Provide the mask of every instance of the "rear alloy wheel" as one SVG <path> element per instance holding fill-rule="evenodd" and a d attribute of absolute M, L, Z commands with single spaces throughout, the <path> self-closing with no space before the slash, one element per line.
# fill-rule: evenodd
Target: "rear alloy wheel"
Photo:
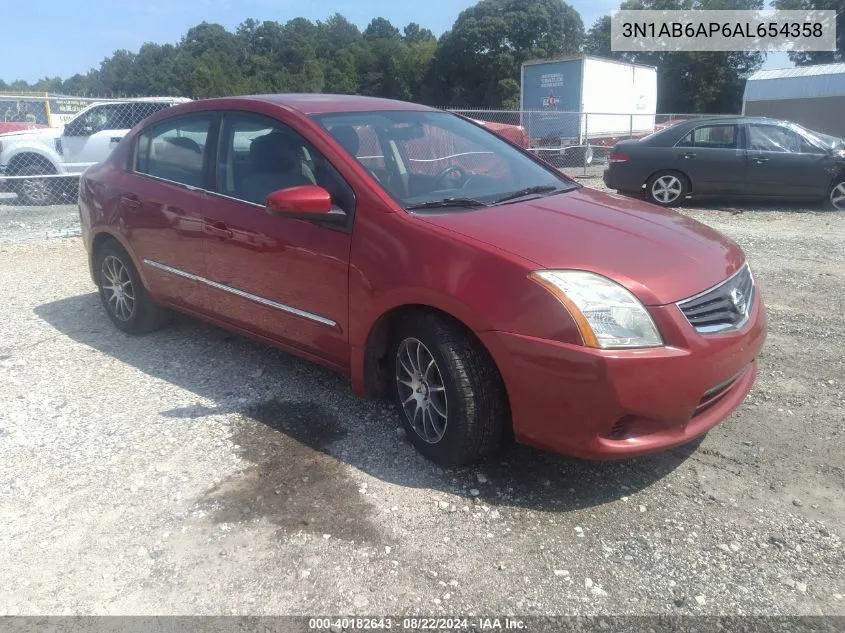
<path fill-rule="evenodd" d="M 470 333 L 451 321 L 432 313 L 417 313 L 406 318 L 394 333 L 391 362 L 394 395 L 409 439 L 421 453 L 434 462 L 442 465 L 453 466 L 471 463 L 496 450 L 501 443 L 509 418 L 509 409 L 503 383 L 492 359 L 484 348 Z"/>
<path fill-rule="evenodd" d="M 685 178 L 680 174 L 676 172 L 659 172 L 650 178 L 646 186 L 648 200 L 653 203 L 665 207 L 672 207 L 680 205 L 686 197 L 688 193 L 688 187 Z"/>
<path fill-rule="evenodd" d="M 43 178 L 36 178 L 16 179 L 12 180 L 15 193 L 24 205 L 37 206 L 45 206 L 51 204 L 55 198 L 55 190 L 51 178 Z M 28 166 L 16 171 L 14 176 L 44 176 L 45 170 L 36 166 Z"/>
<path fill-rule="evenodd" d="M 166 319 L 166 312 L 149 297 L 129 257 L 122 248 L 112 241 L 99 249 L 96 260 L 96 275 L 102 303 L 110 319 L 117 328 L 124 332 L 135 335 L 149 332 L 161 326 Z"/>
<path fill-rule="evenodd" d="M 829 193 L 828 202 L 831 209 L 840 210 L 845 210 L 845 179 L 840 179 L 834 183 Z"/>

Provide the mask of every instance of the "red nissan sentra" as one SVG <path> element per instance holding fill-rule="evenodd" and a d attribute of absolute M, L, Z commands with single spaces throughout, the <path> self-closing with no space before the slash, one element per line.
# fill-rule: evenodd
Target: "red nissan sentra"
<path fill-rule="evenodd" d="M 617 459 L 669 448 L 701 436 L 736 409 L 750 390 L 765 335 L 765 317 L 758 286 L 740 248 L 729 239 L 688 217 L 639 201 L 583 188 L 524 150 L 468 119 L 424 106 L 374 98 L 312 94 L 211 99 L 173 107 L 149 117 L 126 136 L 106 162 L 89 169 L 80 181 L 80 214 L 91 271 L 110 319 L 122 331 L 139 335 L 163 324 L 168 308 L 188 313 L 349 374 L 355 394 L 367 397 L 391 395 L 411 439 L 424 456 L 443 464 L 469 463 L 493 451 L 511 430 L 517 441 L 579 457 Z"/>

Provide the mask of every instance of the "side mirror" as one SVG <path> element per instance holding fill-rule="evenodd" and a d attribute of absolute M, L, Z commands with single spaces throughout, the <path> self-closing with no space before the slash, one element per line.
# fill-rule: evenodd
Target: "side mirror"
<path fill-rule="evenodd" d="M 342 223 L 346 221 L 346 213 L 332 204 L 331 196 L 327 190 L 316 185 L 305 185 L 275 191 L 269 194 L 266 200 L 266 212 L 270 215 L 288 218 L 334 223 Z"/>

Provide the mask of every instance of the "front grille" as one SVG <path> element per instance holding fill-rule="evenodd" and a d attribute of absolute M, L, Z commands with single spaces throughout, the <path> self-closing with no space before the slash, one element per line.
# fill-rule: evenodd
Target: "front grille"
<path fill-rule="evenodd" d="M 740 328 L 749 317 L 753 304 L 755 288 L 753 277 L 747 264 L 727 280 L 700 294 L 680 302 L 678 306 L 692 326 L 700 333 L 716 333 Z"/>

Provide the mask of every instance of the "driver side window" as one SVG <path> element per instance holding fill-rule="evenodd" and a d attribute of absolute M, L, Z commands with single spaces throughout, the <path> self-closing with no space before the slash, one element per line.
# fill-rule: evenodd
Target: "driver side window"
<path fill-rule="evenodd" d="M 798 134 L 788 129 L 773 125 L 749 125 L 749 150 L 784 153 L 819 153 L 819 151 Z"/>
<path fill-rule="evenodd" d="M 260 115 L 241 113 L 224 114 L 217 161 L 218 192 L 228 197 L 263 206 L 269 194 L 278 190 L 307 185 L 319 185 L 328 191 L 334 204 L 351 216 L 354 208 L 354 195 L 351 188 L 328 160 L 319 153 L 304 137 L 288 126 L 274 119 Z"/>
<path fill-rule="evenodd" d="M 113 129 L 117 130 L 126 128 L 123 121 L 128 120 L 131 109 L 131 104 L 124 104 L 116 103 L 98 106 L 90 110 L 81 116 L 74 122 L 73 129 L 82 134 L 95 134 L 105 130 Z"/>

